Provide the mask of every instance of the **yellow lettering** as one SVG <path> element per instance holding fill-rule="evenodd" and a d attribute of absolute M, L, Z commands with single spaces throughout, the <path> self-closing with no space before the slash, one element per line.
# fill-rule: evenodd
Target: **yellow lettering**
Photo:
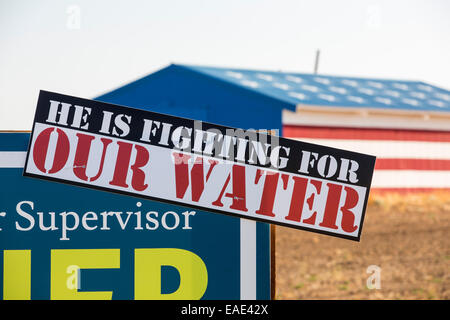
<path fill-rule="evenodd" d="M 138 300 L 150 299 L 148 300 L 178 299 L 183 300 L 200 299 L 206 291 L 208 280 L 208 276 L 206 267 L 202 259 L 197 255 L 187 250 L 171 248 L 155 248 L 153 249 L 135 249 L 135 299 Z M 171 266 L 176 268 L 180 275 L 180 284 L 178 288 L 175 292 L 168 294 L 161 294 L 161 266 Z"/>
<path fill-rule="evenodd" d="M 31 250 L 4 250 L 4 265 L 3 296 L 3 300 L 30 300 L 31 296 Z"/>

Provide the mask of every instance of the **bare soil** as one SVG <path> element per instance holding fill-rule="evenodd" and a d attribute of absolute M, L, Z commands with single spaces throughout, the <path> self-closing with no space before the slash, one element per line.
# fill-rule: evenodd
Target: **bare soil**
<path fill-rule="evenodd" d="M 370 198 L 360 242 L 347 240 L 284 227 L 276 226 L 276 299 L 450 299 L 450 193 L 417 195 L 378 195 Z M 368 278 L 372 279 L 371 284 L 375 285 L 373 270 L 368 267 L 372 265 L 379 267 L 380 289 L 369 289 L 367 285 Z"/>

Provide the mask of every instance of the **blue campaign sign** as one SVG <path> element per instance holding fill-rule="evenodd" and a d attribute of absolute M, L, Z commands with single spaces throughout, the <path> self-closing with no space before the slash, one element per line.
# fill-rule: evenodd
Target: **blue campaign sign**
<path fill-rule="evenodd" d="M 4 299 L 235 299 L 270 299 L 270 248 L 267 225 L 248 220 L 127 196 L 22 176 L 30 133 L 0 133 L 0 175 L 2 183 L 0 195 L 0 278 L 2 282 L 0 296 Z"/>

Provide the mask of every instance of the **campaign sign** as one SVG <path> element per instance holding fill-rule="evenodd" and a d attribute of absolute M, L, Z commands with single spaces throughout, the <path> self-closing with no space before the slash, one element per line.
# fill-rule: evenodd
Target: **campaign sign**
<path fill-rule="evenodd" d="M 213 124 L 48 92 L 41 91 L 38 102 L 23 176 L 35 177 L 176 204 L 182 204 L 198 210 L 204 210 L 342 237 L 359 241 L 376 157 L 358 153 Z"/>
<path fill-rule="evenodd" d="M 0 196 L 0 298 L 7 299 L 231 299 L 270 299 L 270 246 L 268 225 L 168 204 L 42 180 L 22 177 L 30 133 L 0 133 L 0 178 L 2 182 Z"/>

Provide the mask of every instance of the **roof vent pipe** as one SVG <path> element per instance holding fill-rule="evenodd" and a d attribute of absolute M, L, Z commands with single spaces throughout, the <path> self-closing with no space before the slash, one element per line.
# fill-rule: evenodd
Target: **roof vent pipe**
<path fill-rule="evenodd" d="M 317 49 L 316 52 L 315 60 L 314 69 L 314 74 L 317 74 L 318 72 L 319 61 L 320 55 L 320 49 Z"/>

